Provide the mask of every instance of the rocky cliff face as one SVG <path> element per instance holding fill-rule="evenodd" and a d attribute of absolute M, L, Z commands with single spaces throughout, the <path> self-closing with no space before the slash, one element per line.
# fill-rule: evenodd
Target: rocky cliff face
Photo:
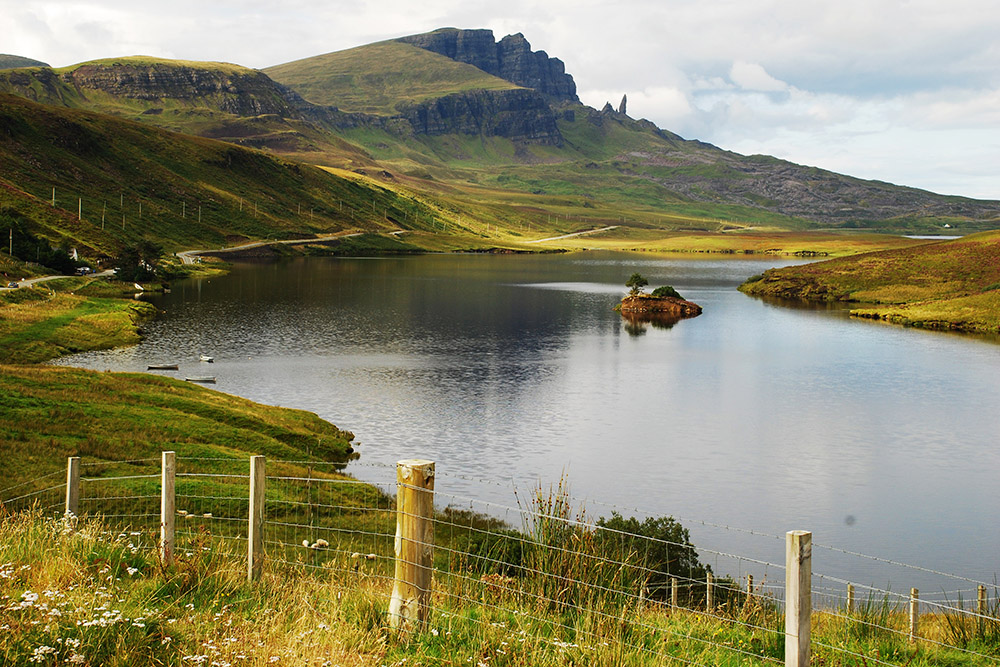
<path fill-rule="evenodd" d="M 96 63 L 83 65 L 63 75 L 65 81 L 85 93 L 90 90 L 101 91 L 117 97 L 154 102 L 160 100 L 180 100 L 202 105 L 209 99 L 212 106 L 222 111 L 240 116 L 255 116 L 265 114 L 274 114 L 285 117 L 294 117 L 298 115 L 287 91 L 257 70 L 200 68 L 168 63 L 134 64 L 126 63 Z"/>
<path fill-rule="evenodd" d="M 575 83 L 571 75 L 566 73 L 564 63 L 556 58 L 551 58 L 543 51 L 534 52 L 522 34 L 509 35 L 497 43 L 491 30 L 485 29 L 468 30 L 444 29 L 435 32 L 401 38 L 400 41 L 444 55 L 454 60 L 472 65 L 488 73 L 524 87 L 531 88 L 555 100 L 578 101 Z"/>
<path fill-rule="evenodd" d="M 479 90 L 455 94 L 417 104 L 403 105 L 398 108 L 401 116 L 406 120 L 417 134 L 436 135 L 454 133 L 504 137 L 515 141 L 558 146 L 562 144 L 562 138 L 558 130 L 555 117 L 545 99 L 536 91 L 523 89 L 493 91 Z"/>

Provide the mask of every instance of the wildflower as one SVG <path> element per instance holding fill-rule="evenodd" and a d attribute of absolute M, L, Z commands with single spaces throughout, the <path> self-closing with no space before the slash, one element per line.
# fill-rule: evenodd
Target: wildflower
<path fill-rule="evenodd" d="M 29 660 L 29 662 L 36 663 L 40 663 L 46 660 L 46 656 L 53 655 L 58 651 L 55 647 L 44 645 L 38 647 L 33 651 L 32 656 Z"/>

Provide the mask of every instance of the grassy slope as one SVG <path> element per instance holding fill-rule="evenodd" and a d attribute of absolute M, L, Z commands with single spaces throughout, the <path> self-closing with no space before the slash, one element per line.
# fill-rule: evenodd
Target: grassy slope
<path fill-rule="evenodd" d="M 879 305 L 853 312 L 857 315 L 880 318 L 905 324 L 986 332 L 1000 332 L 1000 232 L 985 232 L 955 240 L 926 244 L 911 248 L 872 253 L 807 265 L 767 271 L 762 277 L 741 287 L 744 292 L 754 295 L 857 302 Z"/>
<path fill-rule="evenodd" d="M 440 97 L 453 93 L 479 89 L 497 90 L 518 88 L 514 84 L 488 74 L 477 68 L 408 44 L 394 41 L 386 41 L 342 51 L 321 55 L 263 69 L 275 81 L 292 88 L 310 102 L 326 106 L 335 106 L 343 111 L 387 115 L 395 114 L 395 106 L 401 102 L 417 102 Z"/>
<path fill-rule="evenodd" d="M 4 463 L 4 489 L 65 468 L 67 456 L 84 456 L 88 462 L 157 458 L 161 450 L 173 449 L 181 456 L 219 456 L 244 459 L 251 453 L 295 461 L 316 456 L 326 460 L 345 460 L 351 436 L 308 412 L 267 406 L 170 378 L 141 374 L 100 373 L 78 369 L 44 366 L 4 365 L 0 369 L 0 453 Z M 5 499 L 15 493 L 4 492 Z"/>
<path fill-rule="evenodd" d="M 420 211 L 414 201 L 359 175 L 347 178 L 316 168 L 222 142 L 177 134 L 109 116 L 38 104 L 14 96 L 0 95 L 0 122 L 9 130 L 0 137 L 0 212 L 30 220 L 35 232 L 54 241 L 107 254 L 143 238 L 152 238 L 170 250 L 228 245 L 241 239 L 293 238 L 348 229 L 396 229 L 393 219 L 416 216 Z M 56 208 L 50 207 L 53 187 L 56 192 Z M 76 220 L 81 199 L 84 219 Z"/>

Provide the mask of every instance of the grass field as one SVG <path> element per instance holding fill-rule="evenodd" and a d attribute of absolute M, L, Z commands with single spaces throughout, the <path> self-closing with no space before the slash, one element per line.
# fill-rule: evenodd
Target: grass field
<path fill-rule="evenodd" d="M 740 286 L 743 292 L 757 296 L 847 301 L 874 305 L 853 311 L 856 315 L 910 325 L 978 332 L 1000 332 L 1000 301 L 997 296 L 1000 285 L 1000 232 L 984 232 L 954 240 L 931 243 L 877 253 L 869 253 L 796 267 L 770 270 Z"/>

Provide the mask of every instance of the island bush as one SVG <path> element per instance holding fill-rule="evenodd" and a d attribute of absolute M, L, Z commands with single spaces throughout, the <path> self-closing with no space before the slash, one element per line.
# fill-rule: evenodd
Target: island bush
<path fill-rule="evenodd" d="M 684 298 L 671 286 L 667 285 L 654 289 L 651 296 L 660 298 L 667 297 L 671 297 L 680 299 Z"/>

